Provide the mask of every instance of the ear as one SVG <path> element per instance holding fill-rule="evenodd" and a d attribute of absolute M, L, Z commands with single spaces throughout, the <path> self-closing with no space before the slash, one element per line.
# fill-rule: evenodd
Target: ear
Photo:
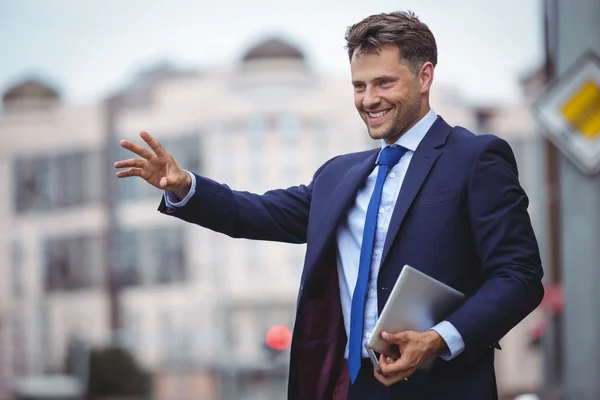
<path fill-rule="evenodd" d="M 430 62 L 425 62 L 421 68 L 419 75 L 421 90 L 421 94 L 429 92 L 431 86 L 433 81 L 434 75 L 434 65 Z"/>

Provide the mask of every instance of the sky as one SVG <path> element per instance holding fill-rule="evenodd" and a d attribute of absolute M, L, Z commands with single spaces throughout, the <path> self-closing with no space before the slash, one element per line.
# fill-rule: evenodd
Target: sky
<path fill-rule="evenodd" d="M 348 60 L 344 47 L 344 34 L 347 27 L 371 14 L 401 10 L 413 10 L 430 28 L 437 39 L 439 60 L 434 82 L 458 88 L 470 102 L 486 105 L 515 103 L 520 100 L 519 78 L 542 64 L 543 57 L 542 6 L 540 0 L 346 0 L 342 1 L 318 0 L 289 1 L 249 0 L 222 1 L 189 0 L 0 0 L 0 92 L 23 79 L 34 77 L 42 79 L 57 87 L 67 102 L 78 104 L 92 102 L 125 85 L 142 69 L 163 62 L 169 62 L 177 66 L 207 70 L 236 65 L 247 48 L 267 37 L 278 36 L 299 47 L 316 71 L 350 79 Z"/>

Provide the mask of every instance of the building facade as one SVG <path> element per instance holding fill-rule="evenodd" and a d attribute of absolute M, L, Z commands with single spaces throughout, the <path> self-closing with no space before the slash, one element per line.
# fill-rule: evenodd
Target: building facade
<path fill-rule="evenodd" d="M 102 289 L 103 257 L 100 236 L 105 227 L 102 187 L 96 183 L 103 178 L 102 141 L 105 129 L 102 103 L 89 106 L 67 107 L 62 104 L 57 93 L 46 85 L 35 81 L 27 81 L 4 93 L 3 113 L 0 123 L 0 135 L 3 141 L 0 151 L 0 184 L 4 193 L 0 215 L 1 234 L 0 279 L 0 346 L 0 380 L 5 394 L 16 377 L 28 374 L 39 374 L 49 369 L 55 359 L 63 354 L 63 332 L 87 332 L 89 327 L 103 326 L 105 310 Z M 51 298 L 72 295 L 69 301 L 73 304 L 73 314 L 54 315 Z M 76 300 L 85 291 L 85 304 Z M 100 336 L 90 335 L 91 340 L 101 340 Z M 100 328 L 89 330 L 89 334 L 97 332 Z"/>

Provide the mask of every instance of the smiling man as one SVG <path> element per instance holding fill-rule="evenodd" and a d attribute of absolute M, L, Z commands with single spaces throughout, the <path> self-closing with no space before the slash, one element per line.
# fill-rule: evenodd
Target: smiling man
<path fill-rule="evenodd" d="M 366 125 L 370 136 L 382 144 L 379 149 L 337 156 L 322 165 L 308 185 L 270 191 L 262 195 L 242 192 L 181 169 L 169 153 L 145 131 L 140 134 L 151 150 L 124 140 L 120 144 L 141 157 L 117 162 L 118 177 L 139 176 L 165 192 L 159 211 L 233 237 L 307 244 L 292 343 L 288 398 L 293 399 L 497 399 L 493 353 L 500 339 L 539 304 L 543 295 L 542 272 L 538 249 L 527 211 L 528 199 L 519 183 L 514 155 L 506 142 L 492 135 L 477 136 L 463 128 L 450 126 L 430 108 L 429 95 L 437 59 L 436 41 L 428 27 L 409 11 L 373 15 L 348 28 L 346 36 L 356 107 Z M 398 347 L 400 356 L 396 359 L 380 355 L 381 374 L 375 372 L 361 344 L 367 340 L 402 268 L 406 263 L 466 294 L 466 302 L 427 332 L 383 332 L 383 339 Z M 427 359 L 437 354 L 433 367 L 427 372 L 416 369 Z"/>

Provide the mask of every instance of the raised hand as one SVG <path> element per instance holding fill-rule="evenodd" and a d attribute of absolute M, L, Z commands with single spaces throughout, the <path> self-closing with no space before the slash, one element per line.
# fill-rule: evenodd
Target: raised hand
<path fill-rule="evenodd" d="M 114 164 L 115 168 L 129 168 L 118 172 L 115 175 L 120 178 L 135 176 L 140 177 L 152 185 L 160 189 L 173 192 L 181 199 L 185 197 L 189 191 L 191 184 L 191 179 L 188 173 L 179 167 L 174 159 L 161 145 L 161 144 L 148 133 L 144 131 L 139 135 L 149 146 L 151 150 L 126 140 L 121 140 L 119 145 L 143 158 L 133 158 L 126 160 L 119 161 Z"/>

